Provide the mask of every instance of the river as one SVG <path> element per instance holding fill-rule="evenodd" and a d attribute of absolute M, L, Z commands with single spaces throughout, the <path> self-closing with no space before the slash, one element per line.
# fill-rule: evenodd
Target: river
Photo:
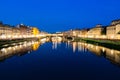
<path fill-rule="evenodd" d="M 120 80 L 120 51 L 118 50 L 111 49 L 101 46 L 91 44 L 80 42 L 69 42 L 71 41 L 63 42 L 50 42 L 30 41 L 23 41 L 25 42 L 14 43 L 9 46 L 6 46 L 7 44 L 4 45 L 4 47 L 0 48 L 0 79 L 3 80 L 27 80 L 31 79 L 36 80 L 61 80 L 100 80 Z"/>

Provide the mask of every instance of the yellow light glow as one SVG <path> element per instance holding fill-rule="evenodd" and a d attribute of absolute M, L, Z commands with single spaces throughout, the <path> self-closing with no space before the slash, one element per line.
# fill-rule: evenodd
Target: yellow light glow
<path fill-rule="evenodd" d="M 39 42 L 38 44 L 37 42 L 33 44 L 32 47 L 35 52 L 39 47 Z"/>
<path fill-rule="evenodd" d="M 32 27 L 32 31 L 33 35 L 38 35 L 39 34 L 39 30 L 38 29 L 34 27 L 33 29 Z"/>

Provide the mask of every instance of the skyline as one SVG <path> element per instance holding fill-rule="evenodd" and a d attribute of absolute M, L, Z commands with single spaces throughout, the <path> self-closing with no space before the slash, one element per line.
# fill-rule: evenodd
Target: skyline
<path fill-rule="evenodd" d="M 89 28 L 93 27 L 98 24 L 107 25 L 108 25 L 111 23 L 110 21 L 120 18 L 120 11 L 119 3 L 120 1 L 116 0 L 103 1 L 104 0 L 99 1 L 93 0 L 90 1 L 86 0 L 77 1 L 79 0 L 62 0 L 58 1 L 52 0 L 53 1 L 46 0 L 42 1 L 34 0 L 27 1 L 21 0 L 16 0 L 18 1 L 13 0 L 9 1 L 10 0 L 1 0 L 0 10 L 1 10 L 0 20 L 7 24 L 16 25 L 22 23 L 28 25 L 37 27 L 41 30 L 45 31 L 50 32 L 62 31 L 77 28 Z"/>

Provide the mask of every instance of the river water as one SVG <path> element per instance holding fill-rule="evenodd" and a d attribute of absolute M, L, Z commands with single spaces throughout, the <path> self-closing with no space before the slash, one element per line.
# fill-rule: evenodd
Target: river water
<path fill-rule="evenodd" d="M 24 42 L 14 43 L 8 46 L 7 44 L 0 48 L 0 79 L 3 80 L 32 80 L 30 79 L 37 80 L 83 80 L 120 80 L 120 51 L 107 48 L 100 46 L 90 44 L 81 42 L 49 42 L 43 43 L 36 41 L 26 41 Z"/>

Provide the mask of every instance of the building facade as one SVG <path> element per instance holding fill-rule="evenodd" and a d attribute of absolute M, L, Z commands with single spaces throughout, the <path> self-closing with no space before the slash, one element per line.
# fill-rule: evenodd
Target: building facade
<path fill-rule="evenodd" d="M 8 26 L 10 25 L 0 24 L 0 39 L 11 39 L 12 35 L 12 28 L 10 27 Z"/>
<path fill-rule="evenodd" d="M 16 26 L 16 27 L 8 25 L 6 25 L 2 23 L 0 23 L 0 40 L 6 40 L 19 39 L 28 38 L 32 38 L 39 37 L 39 30 L 35 27 L 29 27 L 22 24 Z"/>
<path fill-rule="evenodd" d="M 87 36 L 89 38 L 98 38 L 102 36 L 103 29 L 102 25 L 95 25 L 97 26 L 93 28 L 88 31 Z"/>
<path fill-rule="evenodd" d="M 107 27 L 107 31 L 106 29 L 107 34 L 106 34 L 108 39 L 120 39 L 120 20 L 114 20 L 116 21 L 112 21 L 111 25 Z"/>

